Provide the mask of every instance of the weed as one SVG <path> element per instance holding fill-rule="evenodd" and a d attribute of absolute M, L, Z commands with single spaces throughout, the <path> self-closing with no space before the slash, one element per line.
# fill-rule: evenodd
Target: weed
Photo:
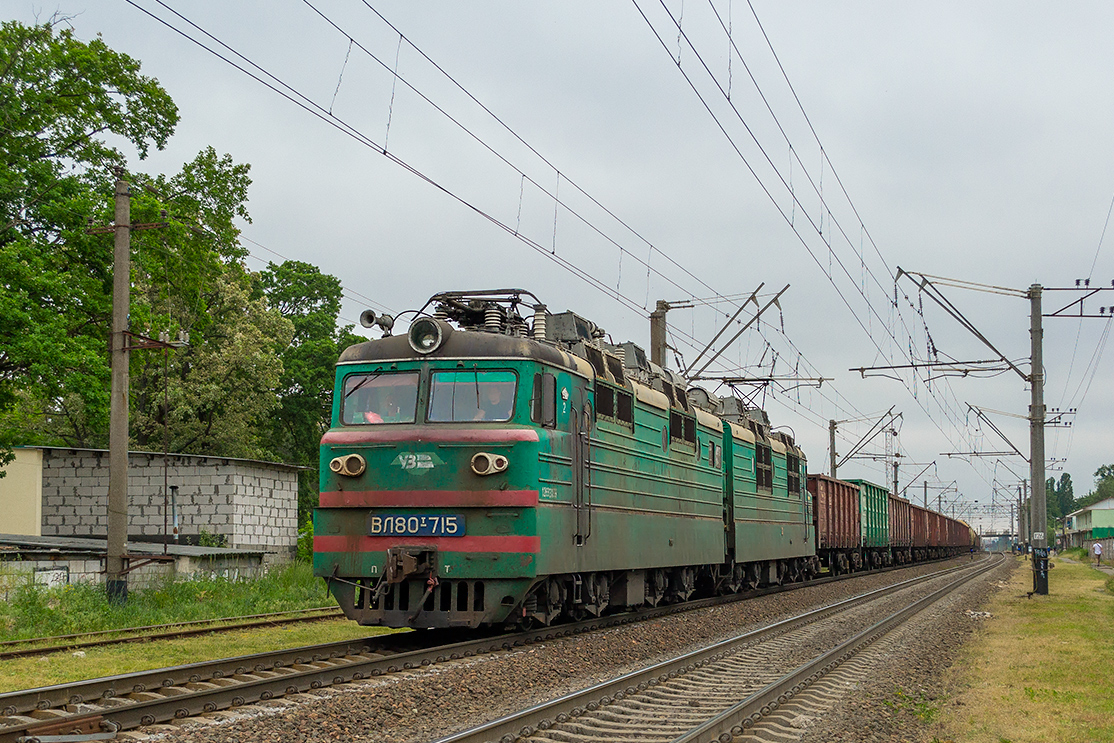
<path fill-rule="evenodd" d="M 166 578 L 147 587 L 131 590 L 126 604 L 118 606 L 109 603 L 102 585 L 82 582 L 53 587 L 37 585 L 28 577 L 9 590 L 7 601 L 0 602 L 0 639 L 7 640 L 213 618 L 240 616 L 320 606 L 333 603 L 323 592 L 321 581 L 313 576 L 311 567 L 303 562 L 271 569 L 264 576 L 250 580 L 221 577 L 186 579 Z"/>
<path fill-rule="evenodd" d="M 895 711 L 902 710 L 909 712 L 926 724 L 931 722 L 940 714 L 940 708 L 922 693 L 918 693 L 914 696 L 907 693 L 902 688 L 896 687 L 893 700 L 884 700 L 884 704 Z"/>
<path fill-rule="evenodd" d="M 202 547 L 213 547 L 222 548 L 227 546 L 227 535 L 210 533 L 207 529 L 201 528 L 198 538 L 198 545 Z"/>
<path fill-rule="evenodd" d="M 313 547 L 314 529 L 312 521 L 308 521 L 299 532 L 297 543 L 297 560 L 308 563 L 312 562 L 313 552 Z"/>

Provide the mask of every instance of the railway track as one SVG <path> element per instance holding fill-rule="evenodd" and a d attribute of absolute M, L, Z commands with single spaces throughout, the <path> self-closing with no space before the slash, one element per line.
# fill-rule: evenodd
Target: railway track
<path fill-rule="evenodd" d="M 884 588 L 788 619 L 442 739 L 436 743 L 534 743 L 602 740 L 674 743 L 727 743 L 754 732 L 754 727 L 777 722 L 775 715 L 789 704 L 820 706 L 831 691 L 823 687 L 843 681 L 830 675 L 887 632 L 963 584 L 1003 564 L 1001 559 L 989 558 L 974 566 L 944 571 Z M 933 582 L 946 584 L 910 599 L 877 623 L 863 618 L 894 602 L 893 595 Z"/>
<path fill-rule="evenodd" d="M 81 682 L 0 694 L 0 743 L 32 743 L 38 737 L 65 734 L 92 735 L 147 726 L 404 670 L 515 648 L 609 627 L 722 604 L 727 600 L 737 600 L 881 572 L 876 571 L 769 588 L 729 597 L 718 597 L 639 612 L 512 634 L 480 634 L 458 630 L 401 633 L 139 672 Z M 911 585 L 961 569 L 952 568 L 898 584 Z M 860 602 L 877 591 L 850 601 Z"/>
<path fill-rule="evenodd" d="M 212 633 L 307 622 L 312 622 L 343 617 L 343 612 L 338 607 L 316 607 L 309 609 L 269 613 L 230 618 L 220 618 L 159 625 L 153 625 L 57 636 L 50 636 L 0 642 L 0 660 L 39 656 L 62 651 L 69 651 L 120 644 L 180 638 Z"/>

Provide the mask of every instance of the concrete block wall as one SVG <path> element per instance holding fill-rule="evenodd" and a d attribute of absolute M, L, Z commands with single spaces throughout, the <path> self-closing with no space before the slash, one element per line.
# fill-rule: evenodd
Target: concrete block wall
<path fill-rule="evenodd" d="M 202 530 L 226 537 L 228 548 L 270 551 L 269 560 L 285 562 L 293 558 L 297 547 L 297 469 L 280 464 L 189 455 L 170 455 L 165 462 L 161 454 L 132 452 L 129 456 L 129 537 L 156 537 L 173 530 L 173 511 L 163 485 L 178 486 L 177 507 L 180 534 L 198 535 Z M 100 450 L 43 449 L 43 489 L 42 536 L 105 536 L 107 532 L 107 507 L 109 472 L 108 453 Z"/>
<path fill-rule="evenodd" d="M 168 579 L 182 578 L 186 579 L 215 578 L 238 580 L 262 577 L 268 567 L 257 556 L 232 554 L 212 556 L 181 556 L 172 562 L 162 561 L 149 563 L 129 572 L 129 590 L 148 588 Z M 28 580 L 48 586 L 66 585 L 80 582 L 99 583 L 104 581 L 104 560 L 99 558 L 89 558 L 72 555 L 62 555 L 35 559 L 0 560 L 0 601 L 7 601 L 11 592 Z"/>

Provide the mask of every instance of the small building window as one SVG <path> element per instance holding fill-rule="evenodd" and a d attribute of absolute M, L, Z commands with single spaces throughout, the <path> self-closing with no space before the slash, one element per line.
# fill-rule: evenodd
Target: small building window
<path fill-rule="evenodd" d="M 684 414 L 676 410 L 671 410 L 669 431 L 671 440 L 677 442 L 683 442 L 691 446 L 695 449 L 696 443 L 696 426 L 695 419 Z"/>
<path fill-rule="evenodd" d="M 629 392 L 620 390 L 616 392 L 616 400 L 617 416 L 620 421 L 629 425 L 633 426 L 634 416 L 633 395 Z"/>
<path fill-rule="evenodd" d="M 595 391 L 596 409 L 599 416 L 610 418 L 615 416 L 615 395 L 613 389 L 602 384 L 598 384 Z"/>
<path fill-rule="evenodd" d="M 755 448 L 756 455 L 755 460 L 756 485 L 759 490 L 772 491 L 773 476 L 772 459 L 772 451 L 770 447 L 756 441 Z"/>
<path fill-rule="evenodd" d="M 801 493 L 800 461 L 799 457 L 790 453 L 787 456 L 787 475 L 788 491 L 790 495 L 800 497 Z"/>

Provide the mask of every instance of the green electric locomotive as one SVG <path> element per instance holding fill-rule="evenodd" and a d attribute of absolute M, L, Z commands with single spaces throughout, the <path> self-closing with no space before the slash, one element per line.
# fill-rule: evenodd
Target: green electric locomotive
<path fill-rule="evenodd" d="M 320 507 L 314 511 L 314 565 L 347 615 L 361 624 L 412 627 L 548 624 L 607 612 L 807 578 L 818 571 L 805 457 L 786 433 L 772 432 L 763 412 L 744 409 L 735 397 L 718 398 L 649 360 L 635 343 L 611 344 L 598 326 L 570 312 L 552 314 L 527 291 L 499 290 L 435 294 L 402 335 L 392 336 L 387 321 L 384 337 L 347 348 L 337 366 L 331 427 L 321 441 Z"/>

